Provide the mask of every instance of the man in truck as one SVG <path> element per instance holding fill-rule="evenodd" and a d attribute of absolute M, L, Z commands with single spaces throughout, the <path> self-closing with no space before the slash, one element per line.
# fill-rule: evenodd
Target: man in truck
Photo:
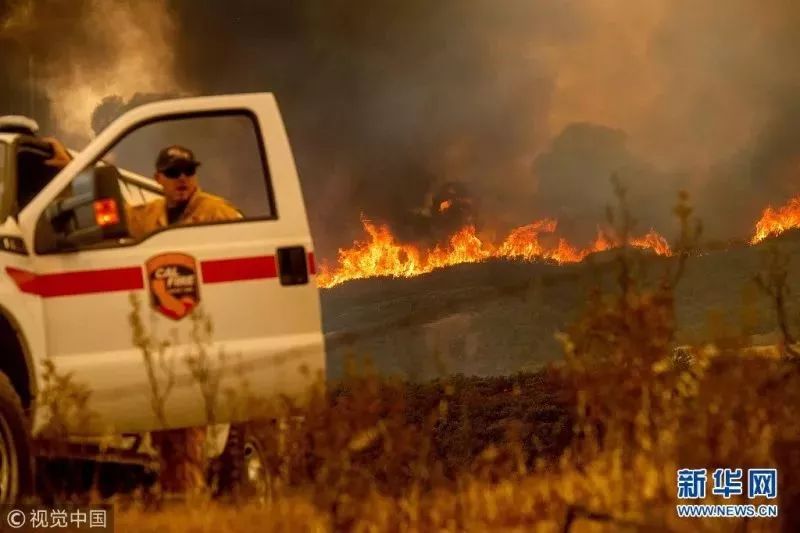
<path fill-rule="evenodd" d="M 140 238 L 160 228 L 175 224 L 188 224 L 232 220 L 242 218 L 242 214 L 225 199 L 199 190 L 196 172 L 201 163 L 195 159 L 193 152 L 187 148 L 177 145 L 173 145 L 165 148 L 158 154 L 154 179 L 163 187 L 164 197 L 129 209 L 129 229 L 132 237 Z"/>
<path fill-rule="evenodd" d="M 163 149 L 156 158 L 154 180 L 162 186 L 163 197 L 141 205 L 127 207 L 129 230 L 132 237 L 139 239 L 156 230 L 174 224 L 189 224 L 233 220 L 243 218 L 242 213 L 223 198 L 201 190 L 198 183 L 196 172 L 201 163 L 195 159 L 194 152 L 177 144 Z M 47 136 L 44 140 L 50 143 L 53 149 L 53 157 L 44 163 L 50 166 L 62 169 L 72 159 L 68 151 L 58 139 Z"/>
<path fill-rule="evenodd" d="M 154 178 L 162 187 L 164 196 L 141 205 L 127 207 L 129 232 L 132 238 L 140 239 L 161 228 L 176 224 L 191 224 L 233 220 L 243 218 L 242 213 L 223 198 L 202 191 L 199 186 L 196 171 L 201 164 L 190 149 L 176 144 L 162 149 L 156 158 Z M 152 433 L 152 442 L 160 452 L 161 466 L 160 480 L 162 488 L 166 493 L 177 494 L 201 490 L 205 485 L 205 451 L 206 431 L 203 427 L 168 430 Z M 54 156 L 45 164 L 62 169 L 71 159 L 67 150 L 57 139 L 49 137 L 44 139 L 51 144 Z"/>

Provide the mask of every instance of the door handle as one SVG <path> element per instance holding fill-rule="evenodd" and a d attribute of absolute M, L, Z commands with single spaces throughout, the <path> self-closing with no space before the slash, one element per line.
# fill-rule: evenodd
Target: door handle
<path fill-rule="evenodd" d="M 298 285 L 307 284 L 309 278 L 306 252 L 304 246 L 296 246 L 292 247 L 277 248 L 277 257 L 278 261 L 279 277 L 281 285 Z"/>

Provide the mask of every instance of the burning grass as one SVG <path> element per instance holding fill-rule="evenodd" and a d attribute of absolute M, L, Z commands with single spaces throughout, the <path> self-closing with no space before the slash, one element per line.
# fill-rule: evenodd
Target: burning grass
<path fill-rule="evenodd" d="M 375 224 L 362 215 L 361 221 L 366 238 L 338 251 L 336 267 L 323 265 L 317 278 L 320 287 L 329 288 L 351 280 L 382 276 L 409 277 L 428 273 L 435 269 L 465 263 L 481 262 L 490 259 L 509 259 L 529 261 L 547 261 L 560 264 L 581 262 L 592 253 L 618 248 L 623 242 L 633 247 L 651 251 L 659 256 L 671 256 L 673 252 L 667 240 L 653 228 L 640 237 L 631 235 L 625 240 L 616 239 L 599 227 L 594 241 L 586 247 L 579 247 L 562 238 L 556 238 L 558 220 L 546 218 L 513 229 L 499 244 L 481 236 L 474 226 L 468 224 L 454 233 L 445 244 L 426 249 L 399 242 L 388 226 Z M 767 207 L 754 226 L 754 233 L 748 243 L 753 245 L 792 229 L 800 228 L 800 197 L 795 197 L 779 208 Z M 451 204 L 447 201 L 442 201 L 440 211 L 446 210 Z"/>
<path fill-rule="evenodd" d="M 791 199 L 791 200 L 784 205 L 776 209 L 770 206 L 765 209 L 762 216 L 756 224 L 756 228 L 755 233 L 751 240 L 751 244 L 755 244 L 762 241 L 768 237 L 778 235 L 790 229 L 800 228 L 800 196 Z"/>
<path fill-rule="evenodd" d="M 494 259 L 507 259 L 529 261 L 547 261 L 559 264 L 580 262 L 590 254 L 615 248 L 620 244 L 599 228 L 593 244 L 583 248 L 576 247 L 564 238 L 556 238 L 554 243 L 549 242 L 555 235 L 558 223 L 555 219 L 542 219 L 514 229 L 498 244 L 480 235 L 473 225 L 466 225 L 449 237 L 446 244 L 423 249 L 414 245 L 399 242 L 388 226 L 375 224 L 362 216 L 362 223 L 366 239 L 354 243 L 352 247 L 339 250 L 336 267 L 331 268 L 323 264 L 317 277 L 317 282 L 321 288 L 329 288 L 351 280 L 382 276 L 399 277 L 410 277 L 428 273 L 436 269 L 466 263 L 474 263 Z M 659 255 L 672 255 L 667 239 L 651 229 L 647 234 L 624 241 L 633 247 L 650 250 Z"/>

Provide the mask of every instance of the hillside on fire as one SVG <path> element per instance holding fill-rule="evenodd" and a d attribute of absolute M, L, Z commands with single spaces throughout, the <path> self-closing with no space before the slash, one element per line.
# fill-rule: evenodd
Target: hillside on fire
<path fill-rule="evenodd" d="M 512 229 L 502 238 L 477 229 L 475 202 L 463 189 L 433 198 L 430 219 L 434 225 L 442 218 L 450 232 L 431 245 L 402 241 L 389 226 L 361 218 L 365 236 L 338 252 L 335 264 L 323 263 L 318 279 L 321 288 L 331 376 L 341 375 L 343 361 L 354 355 L 371 359 L 380 371 L 413 379 L 428 379 L 453 373 L 486 376 L 534 370 L 560 357 L 561 348 L 555 337 L 578 317 L 591 290 L 613 284 L 618 254 L 624 250 L 636 257 L 640 276 L 651 281 L 676 261 L 671 241 L 651 228 L 648 232 L 638 231 L 625 184 L 616 173 L 610 180 L 624 203 L 619 206 L 630 219 L 624 238 L 615 233 L 612 205 L 604 223 L 596 223 L 596 237 L 586 246 L 577 246 L 559 233 L 559 219 L 546 218 Z M 792 258 L 800 242 L 800 194 L 779 205 L 766 207 L 752 224 L 749 239 L 697 243 L 676 293 L 677 343 L 699 344 L 741 338 L 758 345 L 777 344 L 780 335 L 775 328 L 773 302 L 758 291 L 756 277 L 773 251 Z M 789 279 L 800 272 L 795 263 Z"/>
<path fill-rule="evenodd" d="M 594 286 L 608 287 L 615 282 L 617 249 L 589 253 L 580 263 L 548 261 L 546 255 L 529 258 L 486 258 L 478 262 L 466 261 L 412 277 L 379 277 L 346 282 L 322 291 L 326 337 L 330 359 L 329 375 L 340 376 L 346 357 L 355 355 L 371 359 L 380 371 L 413 379 L 427 379 L 452 373 L 487 376 L 534 370 L 561 357 L 561 347 L 555 334 L 566 329 L 584 309 L 587 296 Z M 763 268 L 768 252 L 774 248 L 790 257 L 800 251 L 800 230 L 792 230 L 754 244 L 731 243 L 720 249 L 699 250 L 687 263 L 686 271 L 676 290 L 677 342 L 699 344 L 745 337 L 757 344 L 777 344 L 779 337 L 775 324 L 773 302 L 758 291 L 753 279 Z M 647 247 L 629 247 L 645 277 L 655 280 L 675 259 Z M 793 262 L 789 278 L 795 285 L 800 277 L 800 264 Z"/>

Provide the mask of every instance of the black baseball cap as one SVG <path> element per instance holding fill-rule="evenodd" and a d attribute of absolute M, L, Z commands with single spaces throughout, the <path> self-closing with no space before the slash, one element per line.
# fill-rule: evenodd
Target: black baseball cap
<path fill-rule="evenodd" d="M 172 145 L 161 150 L 156 161 L 156 170 L 161 172 L 167 169 L 176 167 L 191 168 L 196 168 L 202 164 L 196 160 L 193 152 L 187 148 L 179 145 Z"/>

